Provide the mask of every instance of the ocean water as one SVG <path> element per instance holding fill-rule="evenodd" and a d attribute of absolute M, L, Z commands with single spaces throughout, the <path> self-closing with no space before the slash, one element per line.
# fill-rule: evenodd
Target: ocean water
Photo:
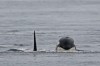
<path fill-rule="evenodd" d="M 43 50 L 50 51 L 55 50 L 55 48 L 58 43 L 58 41 L 61 37 L 66 36 L 72 37 L 75 41 L 75 44 L 78 49 L 89 51 L 96 51 L 100 52 L 100 7 L 100 1 L 98 0 L 0 0 L 0 53 L 0 65 L 3 66 L 29 66 L 27 65 L 34 66 L 51 66 L 52 63 L 52 66 L 67 66 L 65 65 L 73 66 L 71 65 L 80 66 L 85 66 L 83 65 L 90 66 L 99 66 L 100 64 L 100 58 L 99 60 L 100 53 L 51 53 L 37 53 L 39 54 L 32 52 L 34 53 L 20 53 L 12 52 L 14 53 L 8 52 L 4 52 L 10 49 L 16 49 L 28 50 L 32 51 L 33 45 L 33 34 L 34 30 L 36 31 L 37 41 L 38 50 Z"/>

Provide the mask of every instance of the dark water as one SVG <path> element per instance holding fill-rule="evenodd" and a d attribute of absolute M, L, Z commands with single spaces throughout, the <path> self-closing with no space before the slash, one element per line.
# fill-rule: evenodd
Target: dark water
<path fill-rule="evenodd" d="M 27 49 L 31 51 L 33 47 L 33 34 L 34 30 L 36 30 L 38 49 L 39 50 L 55 50 L 55 48 L 58 43 L 59 38 L 63 37 L 64 36 L 69 36 L 75 39 L 75 43 L 78 49 L 86 50 L 91 51 L 100 51 L 100 26 L 100 1 L 98 0 L 0 0 L 0 52 L 1 52 L 14 48 L 22 49 L 25 50 Z M 58 64 L 54 66 L 62 66 L 60 65 L 66 66 L 67 64 L 70 66 L 74 65 L 79 66 L 89 65 L 92 66 L 99 66 L 99 62 L 100 62 L 99 58 L 98 58 L 100 54 L 76 54 L 74 56 L 70 56 L 70 54 L 68 57 L 62 53 L 60 57 L 58 56 L 56 57 L 55 55 L 57 54 L 49 54 L 49 56 L 45 56 L 48 54 L 43 54 L 43 56 L 40 54 L 39 56 L 33 57 L 33 55 L 31 54 L 27 55 L 20 55 L 20 53 L 17 55 L 9 54 L 5 55 L 6 53 L 3 55 L 0 53 L 1 54 L 0 63 L 3 66 L 18 66 L 17 64 L 19 64 L 21 66 L 27 66 L 30 64 L 37 66 L 47 66 L 47 64 L 51 66 L 50 64 Z M 10 58 L 11 56 L 11 60 Z M 43 58 L 43 62 L 42 60 Z"/>

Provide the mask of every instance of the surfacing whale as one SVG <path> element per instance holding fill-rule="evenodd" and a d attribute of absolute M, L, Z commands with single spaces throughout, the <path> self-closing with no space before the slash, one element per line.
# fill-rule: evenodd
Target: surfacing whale
<path fill-rule="evenodd" d="M 76 49 L 76 47 L 74 43 L 74 39 L 73 39 L 70 37 L 63 37 L 59 40 L 59 44 L 56 46 L 56 50 L 52 52 L 72 52 L 83 51 L 85 50 L 80 50 Z M 35 51 L 36 53 L 37 49 L 36 38 L 36 34 L 34 30 L 34 42 L 33 51 Z M 10 49 L 6 51 L 20 52 L 25 52 L 27 50 L 15 49 Z M 40 52 L 47 52 L 45 51 L 41 51 L 40 49 Z"/>

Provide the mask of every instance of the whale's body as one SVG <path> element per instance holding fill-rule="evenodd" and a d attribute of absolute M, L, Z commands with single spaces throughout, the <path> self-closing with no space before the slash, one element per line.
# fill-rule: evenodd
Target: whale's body
<path fill-rule="evenodd" d="M 59 43 L 56 47 L 56 52 L 72 52 L 77 51 L 76 48 L 75 43 L 74 45 L 74 40 L 72 38 L 68 37 L 62 37 L 59 41 Z"/>
<path fill-rule="evenodd" d="M 59 41 L 59 43 L 56 47 L 55 53 L 56 52 L 72 52 L 81 51 L 81 50 L 77 50 L 75 44 L 74 45 L 74 40 L 72 38 L 68 37 L 62 37 Z M 33 51 L 35 51 L 36 53 L 37 49 L 36 38 L 35 30 L 34 32 L 34 42 Z M 10 49 L 7 51 L 20 52 L 29 51 L 29 48 L 28 50 L 26 49 L 27 50 L 17 49 Z M 84 50 L 82 50 L 82 51 L 83 51 Z M 45 52 L 46 52 L 46 51 L 45 50 Z"/>
<path fill-rule="evenodd" d="M 19 49 L 10 49 L 6 51 L 17 52 L 25 52 L 23 50 Z"/>

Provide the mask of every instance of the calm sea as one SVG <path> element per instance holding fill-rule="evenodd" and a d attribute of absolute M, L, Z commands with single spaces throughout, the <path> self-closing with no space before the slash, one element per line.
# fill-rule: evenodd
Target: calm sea
<path fill-rule="evenodd" d="M 99 56 L 100 58 L 100 53 L 76 53 L 77 54 L 71 53 L 73 54 L 67 53 L 36 53 L 38 54 L 30 53 L 9 53 L 11 52 L 4 53 L 4 51 L 6 51 L 10 49 L 15 49 L 13 48 L 21 49 L 25 50 L 26 49 L 32 50 L 33 46 L 33 34 L 34 30 L 36 31 L 37 41 L 38 46 L 38 50 L 47 50 L 45 51 L 51 50 L 55 50 L 56 45 L 58 44 L 58 40 L 62 37 L 67 36 L 71 37 L 75 40 L 75 44 L 79 50 L 80 49 L 90 51 L 100 51 L 99 48 L 100 50 L 100 0 L 0 0 L 0 53 L 0 66 L 74 66 L 98 66 L 100 65 L 100 61 Z"/>

